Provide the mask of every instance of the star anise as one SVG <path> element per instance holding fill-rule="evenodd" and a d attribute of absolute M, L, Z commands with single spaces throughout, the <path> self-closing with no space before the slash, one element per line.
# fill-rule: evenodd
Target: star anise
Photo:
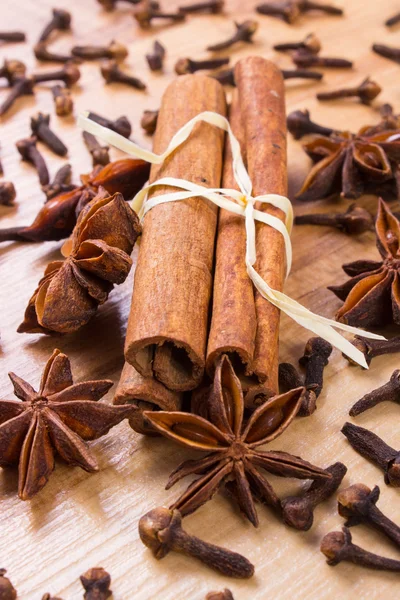
<path fill-rule="evenodd" d="M 28 304 L 23 323 L 18 327 L 18 332 L 37 333 L 72 333 L 87 323 L 97 310 L 98 306 L 106 301 L 114 285 L 124 282 L 132 265 L 130 255 L 141 229 L 137 215 L 124 200 L 121 194 L 117 193 L 111 196 L 100 187 L 99 193 L 81 212 L 71 237 L 63 246 L 64 261 L 53 261 L 47 267 L 43 277 Z"/>
<path fill-rule="evenodd" d="M 193 414 L 181 412 L 144 412 L 145 416 L 158 432 L 187 448 L 212 452 L 203 458 L 184 462 L 172 473 L 167 484 L 167 490 L 182 478 L 192 474 L 202 474 L 187 489 L 171 508 L 179 510 L 182 515 L 190 514 L 211 498 L 225 480 L 233 480 L 233 490 L 241 509 L 254 526 L 259 525 L 253 495 L 280 512 L 280 500 L 260 469 L 284 477 L 294 477 L 300 479 L 318 479 L 331 477 L 326 471 L 288 453 L 279 451 L 259 451 L 258 447 L 275 439 L 287 428 L 299 410 L 304 389 L 301 387 L 271 398 L 261 406 L 244 423 L 244 403 L 241 385 L 227 356 L 223 356 L 217 367 L 207 404 L 208 419 Z"/>
<path fill-rule="evenodd" d="M 31 385 L 13 373 L 8 373 L 14 387 L 14 393 L 23 402 L 8 400 L 0 400 L 0 467 L 8 467 L 18 464 L 19 481 L 18 486 L 19 497 L 23 500 L 29 500 L 46 485 L 55 465 L 54 455 L 58 454 L 65 462 L 72 466 L 78 466 L 89 472 L 98 471 L 97 461 L 88 448 L 86 441 L 96 439 L 104 435 L 113 427 L 131 415 L 132 408 L 127 406 L 113 406 L 97 403 L 107 392 L 113 384 L 110 380 L 89 381 L 73 384 L 70 362 L 67 356 L 56 349 L 46 364 L 42 376 L 39 392 L 35 391 Z"/>
<path fill-rule="evenodd" d="M 329 136 L 317 135 L 308 136 L 307 140 L 303 145 L 304 150 L 312 159 L 315 164 L 306 178 L 301 189 L 296 196 L 299 201 L 315 201 L 339 194 L 346 198 L 357 198 L 367 191 L 375 191 L 384 184 L 390 192 L 390 187 L 394 187 L 397 192 L 398 184 L 398 166 L 400 159 L 400 129 L 390 129 L 369 134 L 367 128 L 363 128 L 356 135 L 349 132 L 334 133 Z"/>
<path fill-rule="evenodd" d="M 340 286 L 332 286 L 328 287 L 345 303 L 335 315 L 338 321 L 351 325 L 368 328 L 381 326 L 391 323 L 400 324 L 400 223 L 382 199 L 379 199 L 379 207 L 375 227 L 377 237 L 376 242 L 382 261 L 359 260 L 342 266 L 343 270 L 352 278 Z"/>

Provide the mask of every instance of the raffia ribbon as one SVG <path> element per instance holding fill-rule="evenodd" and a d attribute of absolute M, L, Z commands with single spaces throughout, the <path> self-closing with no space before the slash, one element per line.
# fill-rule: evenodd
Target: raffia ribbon
<path fill-rule="evenodd" d="M 243 162 L 239 143 L 232 131 L 228 120 L 220 114 L 208 111 L 201 113 L 184 125 L 173 137 L 166 150 L 159 155 L 142 148 L 133 142 L 87 118 L 87 114 L 78 117 L 78 125 L 83 129 L 101 138 L 106 142 L 135 157 L 154 164 L 161 164 L 179 146 L 186 141 L 197 122 L 205 122 L 224 130 L 228 135 L 232 150 L 234 176 L 240 190 L 220 188 L 209 188 L 181 179 L 170 177 L 162 178 L 147 186 L 136 195 L 132 202 L 132 207 L 142 219 L 149 210 L 162 203 L 183 200 L 193 197 L 202 197 L 208 199 L 219 207 L 244 217 L 246 232 L 246 253 L 245 258 L 247 272 L 255 287 L 262 296 L 303 327 L 311 331 L 329 342 L 354 361 L 363 367 L 368 368 L 364 354 L 354 346 L 335 329 L 373 339 L 386 339 L 382 336 L 323 317 L 312 312 L 282 292 L 275 290 L 268 285 L 254 268 L 256 261 L 256 234 L 255 221 L 260 221 L 278 230 L 284 238 L 286 254 L 287 277 L 290 271 L 292 262 L 292 248 L 290 238 L 293 222 L 293 209 L 289 198 L 275 194 L 269 194 L 253 197 L 251 180 Z M 279 208 L 286 216 L 284 224 L 280 219 L 255 209 L 255 202 L 267 203 Z M 161 185 L 183 189 L 148 199 L 149 190 Z"/>

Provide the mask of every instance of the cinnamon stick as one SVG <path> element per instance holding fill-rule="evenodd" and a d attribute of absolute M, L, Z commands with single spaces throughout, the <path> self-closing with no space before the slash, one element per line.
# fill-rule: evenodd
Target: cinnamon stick
<path fill-rule="evenodd" d="M 246 393 L 246 404 L 258 404 L 271 395 L 278 392 L 278 346 L 280 311 L 256 292 L 252 300 L 245 265 L 245 237 L 243 220 L 221 210 L 218 231 L 213 310 L 207 357 L 207 369 L 210 374 L 216 361 L 221 354 L 228 352 L 233 361 Z M 253 186 L 253 196 L 269 193 L 287 195 L 286 126 L 283 77 L 274 64 L 260 57 L 249 57 L 239 61 L 235 68 L 235 78 L 237 85 L 237 96 L 233 97 L 230 119 L 234 132 L 241 143 L 242 151 Z M 256 223 L 257 261 L 255 268 L 269 285 L 276 290 L 282 290 L 285 276 L 285 248 L 282 234 L 264 223 Z M 235 187 L 230 164 L 230 151 L 225 154 L 224 177 L 224 187 Z M 284 212 L 266 203 L 255 207 L 284 220 Z M 254 318 L 255 327 L 250 327 Z"/>
<path fill-rule="evenodd" d="M 204 374 L 209 309 L 212 287 L 212 270 L 217 217 L 217 207 L 202 198 L 191 198 L 187 200 L 158 205 L 146 214 L 134 285 L 125 349 L 126 360 L 145 378 L 154 377 L 171 390 L 182 391 L 194 389 L 200 382 Z M 154 139 L 154 151 L 159 153 L 165 150 L 173 135 L 187 122 L 202 111 L 213 111 L 225 115 L 226 107 L 223 88 L 218 82 L 205 76 L 188 75 L 180 77 L 169 85 L 163 98 Z M 222 167 L 223 132 L 211 125 L 201 122 L 196 125 L 188 140 L 173 153 L 161 166 L 155 165 L 151 168 L 150 183 L 166 176 L 182 178 L 209 187 L 220 187 Z M 161 186 L 149 196 L 169 193 L 176 188 Z"/>

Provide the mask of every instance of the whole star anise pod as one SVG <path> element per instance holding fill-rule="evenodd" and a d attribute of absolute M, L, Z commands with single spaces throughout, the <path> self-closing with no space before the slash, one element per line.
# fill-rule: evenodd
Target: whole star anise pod
<path fill-rule="evenodd" d="M 86 441 L 96 439 L 104 435 L 113 427 L 132 414 L 132 408 L 127 406 L 113 406 L 97 403 L 107 392 L 113 384 L 110 380 L 89 381 L 73 384 L 70 362 L 67 356 L 56 349 L 45 365 L 38 393 L 28 383 L 13 373 L 8 373 L 14 387 L 14 393 L 23 402 L 8 400 L 0 400 L 0 467 L 8 467 L 18 464 L 18 495 L 23 500 L 29 500 L 46 485 L 55 465 L 54 455 L 58 454 L 65 462 L 72 466 L 78 466 L 89 472 L 98 471 L 97 461 L 88 448 Z"/>
<path fill-rule="evenodd" d="M 253 495 L 280 512 L 280 500 L 266 478 L 261 474 L 260 469 L 284 477 L 294 477 L 300 479 L 312 479 L 329 478 L 330 474 L 324 470 L 288 453 L 279 451 L 259 451 L 258 447 L 275 439 L 287 428 L 299 410 L 304 389 L 300 387 L 269 399 L 252 414 L 248 421 L 244 423 L 244 403 L 241 385 L 226 354 L 217 366 L 207 405 L 208 420 L 195 414 L 180 412 L 144 412 L 145 417 L 158 432 L 187 448 L 212 452 L 203 458 L 184 462 L 172 473 L 167 484 L 167 490 L 186 475 L 201 474 L 187 489 L 171 508 L 179 510 L 182 515 L 190 514 L 211 498 L 225 480 L 233 479 L 233 490 L 241 509 L 254 526 L 258 526 L 258 518 L 254 503 Z"/>
<path fill-rule="evenodd" d="M 302 148 L 312 159 L 315 164 L 306 178 L 301 189 L 296 196 L 299 201 L 315 201 L 337 195 L 354 199 L 359 197 L 367 191 L 374 191 L 383 184 L 389 188 L 389 184 L 397 190 L 398 180 L 397 170 L 400 159 L 400 129 L 380 131 L 370 135 L 367 128 L 363 128 L 356 135 L 349 132 L 333 133 L 328 137 L 321 135 L 309 135 Z"/>
<path fill-rule="evenodd" d="M 63 246 L 64 261 L 53 261 L 47 267 L 43 277 L 28 304 L 23 323 L 18 327 L 18 332 L 37 333 L 71 333 L 85 325 L 96 312 L 99 305 L 105 302 L 114 285 L 124 282 L 132 265 L 130 255 L 141 229 L 137 215 L 124 200 L 121 194 L 117 193 L 111 196 L 100 187 L 99 193 L 81 212 L 71 237 Z"/>
<path fill-rule="evenodd" d="M 338 321 L 354 326 L 369 328 L 382 326 L 391 323 L 400 324 L 400 223 L 383 200 L 379 198 L 379 206 L 375 226 L 377 247 L 383 260 L 381 261 L 360 260 L 343 265 L 343 270 L 352 278 L 340 286 L 332 286 L 328 287 L 345 303 L 335 315 Z"/>

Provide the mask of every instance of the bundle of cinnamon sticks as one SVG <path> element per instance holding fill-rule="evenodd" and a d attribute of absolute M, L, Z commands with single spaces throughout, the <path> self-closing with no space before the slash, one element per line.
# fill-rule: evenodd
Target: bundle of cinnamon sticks
<path fill-rule="evenodd" d="M 215 366 L 222 354 L 228 354 L 243 385 L 247 406 L 253 407 L 278 392 L 278 368 L 279 310 L 260 296 L 247 275 L 245 261 L 246 239 L 244 218 L 217 207 L 207 199 L 194 197 L 183 201 L 163 203 L 155 206 L 144 217 L 142 239 L 136 271 L 125 349 L 126 362 L 116 394 L 115 404 L 134 403 L 137 408 L 136 416 L 131 419 L 131 427 L 142 433 L 152 433 L 141 416 L 144 410 L 179 410 L 184 393 L 197 389 L 214 371 Z M 283 78 L 274 64 L 260 57 L 249 57 L 238 62 L 235 69 L 236 88 L 229 111 L 229 122 L 240 144 L 243 158 L 253 184 L 253 196 L 269 193 L 287 195 L 286 128 Z M 166 176 L 184 179 L 211 188 L 237 188 L 232 169 L 232 151 L 221 130 L 204 122 L 198 122 L 187 140 L 161 165 L 153 165 L 150 175 L 150 184 Z M 216 80 L 200 75 L 188 75 L 179 78 L 168 87 L 163 98 L 154 141 L 154 151 L 159 154 L 165 150 L 174 134 L 191 119 L 203 111 L 211 111 L 226 116 L 228 112 L 223 88 Z M 257 247 L 257 271 L 273 289 L 282 290 L 285 271 L 285 248 L 282 233 L 263 223 L 256 225 Z M 259 209 L 284 221 L 284 212 L 264 203 Z M 170 188 L 159 186 L 148 197 L 172 192 Z"/>

